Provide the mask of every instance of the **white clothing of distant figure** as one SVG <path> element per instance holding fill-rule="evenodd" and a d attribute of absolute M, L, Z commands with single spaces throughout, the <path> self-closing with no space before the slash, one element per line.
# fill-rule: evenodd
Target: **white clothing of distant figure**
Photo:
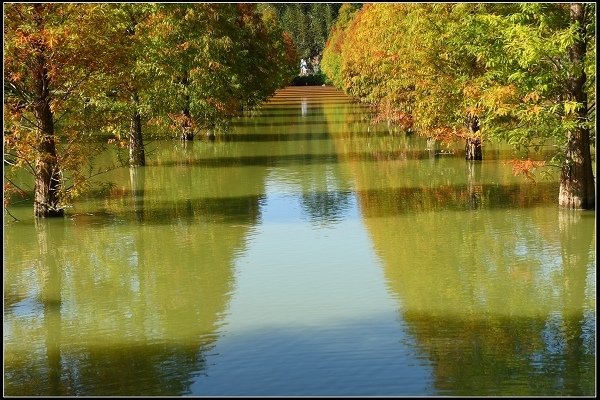
<path fill-rule="evenodd" d="M 302 76 L 306 76 L 307 74 L 307 63 L 305 59 L 303 58 L 302 57 L 300 64 L 300 75 Z"/>

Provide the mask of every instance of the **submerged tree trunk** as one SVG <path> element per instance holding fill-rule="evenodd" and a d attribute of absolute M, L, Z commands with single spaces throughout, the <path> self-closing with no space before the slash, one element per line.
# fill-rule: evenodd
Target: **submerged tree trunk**
<path fill-rule="evenodd" d="M 181 140 L 185 141 L 189 140 L 193 140 L 194 134 L 192 126 L 192 122 L 190 110 L 190 97 L 187 92 L 184 97 L 184 106 L 182 112 L 182 125 Z M 182 82 L 187 91 L 188 90 L 189 82 L 187 72 L 186 72 L 182 81 Z"/>
<path fill-rule="evenodd" d="M 587 112 L 587 94 L 585 90 L 586 76 L 584 68 L 584 63 L 586 52 L 585 21 L 585 5 L 578 3 L 570 6 L 571 21 L 579 27 L 577 37 L 569 51 L 570 60 L 574 65 L 574 73 L 569 83 L 569 91 L 568 96 L 571 101 L 576 101 L 579 105 L 576 115 L 578 122 L 577 126 L 572 131 L 568 132 L 565 153 L 565 159 L 562 166 L 559 197 L 559 205 L 566 208 L 581 209 L 595 209 L 595 186 L 590 153 L 590 133 L 587 123 L 588 119 Z"/>
<path fill-rule="evenodd" d="M 194 136 L 194 134 L 191 122 L 191 117 L 190 112 L 188 107 L 186 106 L 182 113 L 183 114 L 183 118 L 181 136 L 181 140 L 185 141 L 189 141 L 193 140 Z"/>
<path fill-rule="evenodd" d="M 479 129 L 478 117 L 470 116 L 467 120 L 468 129 L 471 136 L 466 139 L 465 154 L 466 160 L 482 160 L 481 138 L 477 137 L 474 135 Z"/>
<path fill-rule="evenodd" d="M 482 160 L 482 156 L 481 139 L 479 138 L 467 138 L 466 143 L 465 150 L 466 154 L 465 156 L 466 160 Z"/>
<path fill-rule="evenodd" d="M 214 128 L 208 128 L 206 134 L 208 140 L 213 141 L 216 139 L 216 134 L 215 136 Z"/>
<path fill-rule="evenodd" d="M 137 91 L 133 91 L 132 100 L 135 109 L 134 110 L 131 118 L 131 122 L 129 134 L 129 166 L 145 166 L 145 156 L 142 133 L 141 122 L 141 116 L 138 109 L 139 99 Z"/>
<path fill-rule="evenodd" d="M 48 217 L 63 216 L 64 210 L 59 207 L 60 171 L 56 151 L 53 114 L 50 105 L 50 92 L 49 87 L 50 83 L 45 56 L 42 48 L 37 58 L 37 64 L 34 77 L 36 87 L 34 111 L 37 128 L 36 135 L 38 145 L 35 168 L 34 213 L 35 217 Z"/>
<path fill-rule="evenodd" d="M 436 157 L 439 155 L 440 147 L 440 141 L 434 138 L 429 137 L 431 138 L 427 138 L 426 146 L 430 157 Z"/>

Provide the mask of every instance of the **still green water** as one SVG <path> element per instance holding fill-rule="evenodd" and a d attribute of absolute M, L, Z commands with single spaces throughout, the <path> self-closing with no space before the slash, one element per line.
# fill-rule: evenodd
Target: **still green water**
<path fill-rule="evenodd" d="M 470 396 L 593 396 L 596 392 L 596 261 L 594 212 L 568 212 L 557 208 L 558 180 L 554 178 L 531 182 L 512 174 L 509 151 L 497 145 L 485 145 L 483 162 L 469 163 L 458 145 L 453 155 L 436 156 L 427 150 L 424 138 L 389 133 L 386 126 L 369 126 L 366 111 L 330 87 L 295 87 L 282 90 L 254 116 L 237 119 L 229 133 L 212 142 L 201 138 L 185 145 L 178 141 L 156 141 L 148 144 L 148 166 L 141 168 L 120 168 L 101 178 L 114 185 L 77 202 L 64 219 L 33 222 L 31 203 L 10 208 L 20 221 L 4 218 L 4 395 L 62 396 L 161 395 L 226 396 Z"/>

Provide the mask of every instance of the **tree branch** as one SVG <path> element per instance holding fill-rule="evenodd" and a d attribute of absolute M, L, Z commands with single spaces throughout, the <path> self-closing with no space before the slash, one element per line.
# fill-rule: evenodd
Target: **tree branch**
<path fill-rule="evenodd" d="M 9 211 L 7 206 L 5 206 L 4 209 L 5 215 L 7 214 L 13 218 L 13 222 L 14 222 L 21 221 L 17 218 Z"/>
<path fill-rule="evenodd" d="M 589 114 L 591 111 L 595 110 L 596 104 L 595 106 L 595 102 L 590 105 L 589 106 L 586 112 Z"/>

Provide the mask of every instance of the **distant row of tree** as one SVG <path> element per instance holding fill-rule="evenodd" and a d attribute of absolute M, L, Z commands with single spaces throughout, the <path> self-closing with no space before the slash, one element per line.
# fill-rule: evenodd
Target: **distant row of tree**
<path fill-rule="evenodd" d="M 129 165 L 136 166 L 145 165 L 143 129 L 160 130 L 190 141 L 200 129 L 211 135 L 232 117 L 261 103 L 279 88 L 288 84 L 296 72 L 298 56 L 291 38 L 279 27 L 277 11 L 267 8 L 257 10 L 256 4 L 182 3 L 115 3 L 79 4 L 57 3 L 11 3 L 4 6 L 4 163 L 12 166 L 11 170 L 28 169 L 35 178 L 34 197 L 34 213 L 36 217 L 63 215 L 65 204 L 85 187 L 89 176 L 84 176 L 82 167 L 95 151 L 92 137 L 100 132 L 108 133 L 116 141 L 129 149 Z M 5 199 L 16 187 L 5 173 Z"/>
<path fill-rule="evenodd" d="M 528 150 L 548 146 L 556 148 L 556 155 L 547 164 L 561 167 L 560 205 L 569 208 L 593 209 L 595 205 L 595 188 L 590 149 L 595 140 L 595 33 L 596 7 L 594 3 L 429 4 L 368 4 L 361 8 L 346 3 L 342 6 L 324 51 L 321 67 L 333 84 L 352 96 L 373 105 L 377 111 L 377 120 L 386 120 L 412 132 L 416 132 L 434 140 L 448 141 L 460 138 L 466 141 L 466 158 L 472 160 L 482 159 L 481 146 L 483 140 L 499 140 L 508 142 L 523 152 L 522 168 L 537 167 L 540 163 L 527 159 Z"/>
<path fill-rule="evenodd" d="M 285 31 L 289 34 L 301 58 L 310 59 L 321 54 L 325 46 L 330 32 L 337 17 L 341 3 L 262 3 L 259 8 L 266 9 L 271 9 L 276 12 L 282 28 Z"/>

